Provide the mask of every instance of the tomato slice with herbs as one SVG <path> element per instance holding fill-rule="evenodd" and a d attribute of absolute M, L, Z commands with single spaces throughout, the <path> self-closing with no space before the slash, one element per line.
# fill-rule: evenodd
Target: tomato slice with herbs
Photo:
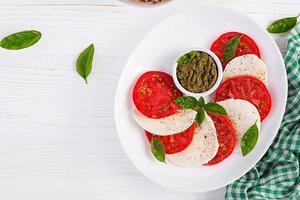
<path fill-rule="evenodd" d="M 208 113 L 208 114 L 211 118 L 212 119 L 216 129 L 219 146 L 218 151 L 216 155 L 213 159 L 208 162 L 208 165 L 214 165 L 221 162 L 229 156 L 230 156 L 234 149 L 236 144 L 236 132 L 232 124 L 232 123 L 227 116 L 222 115 L 218 114 Z"/>
<path fill-rule="evenodd" d="M 181 91 L 177 89 L 174 82 L 172 78 L 169 74 L 163 72 L 157 71 L 150 71 L 143 74 L 138 80 L 134 87 L 133 92 L 133 100 L 136 107 L 141 113 L 150 118 L 161 118 L 169 116 L 174 114 L 181 108 L 176 104 L 174 102 L 175 99 L 183 95 Z"/>
<path fill-rule="evenodd" d="M 244 33 L 234 32 L 228 32 L 223 34 L 218 38 L 214 41 L 211 47 L 211 51 L 212 51 L 217 55 L 221 62 L 224 70 L 227 64 L 230 60 L 226 62 L 223 59 L 225 46 L 228 41 L 229 40 L 235 36 L 241 36 L 239 45 L 237 47 L 235 56 L 232 59 L 239 56 L 247 54 L 254 54 L 260 57 L 260 51 L 257 45 L 254 40 L 245 34 Z"/>
<path fill-rule="evenodd" d="M 146 131 L 145 132 L 146 135 L 150 143 L 153 136 L 156 136 L 163 144 L 164 145 L 166 154 L 172 154 L 177 153 L 185 149 L 191 142 L 193 138 L 195 132 L 196 126 L 196 124 L 194 123 L 186 130 L 182 132 L 176 134 L 164 136 L 158 136 L 153 134 Z"/>
<path fill-rule="evenodd" d="M 215 101 L 220 101 L 231 98 L 237 99 L 241 99 L 246 100 L 255 105 L 260 115 L 262 122 L 270 112 L 272 103 L 270 94 L 264 83 L 255 77 L 251 76 L 238 76 L 226 80 L 220 85 L 216 92 L 215 97 Z"/>

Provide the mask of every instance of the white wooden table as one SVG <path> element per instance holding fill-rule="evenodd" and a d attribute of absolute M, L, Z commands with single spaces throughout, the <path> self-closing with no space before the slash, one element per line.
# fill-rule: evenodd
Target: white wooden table
<path fill-rule="evenodd" d="M 300 0 L 177 0 L 165 6 L 148 9 L 125 5 L 116 0 L 0 0 L 0 37 L 13 32 L 29 29 L 36 29 L 42 32 L 43 36 L 39 43 L 30 49 L 15 51 L 0 50 L 0 179 L 0 200 L 108 200 L 112 199 L 137 200 L 198 200 L 202 199 L 217 200 L 224 198 L 224 188 L 209 193 L 189 194 L 176 192 L 160 187 L 140 174 L 127 158 L 118 140 L 113 118 L 113 102 L 118 78 L 129 55 L 145 33 L 166 17 L 197 4 L 219 5 L 236 9 L 252 17 L 264 27 L 273 19 L 290 15 L 297 15 L 300 11 Z M 94 67 L 88 85 L 76 74 L 74 64 L 77 54 L 90 43 L 94 43 L 96 48 Z M 286 36 L 280 36 L 275 38 L 283 54 L 285 48 Z"/>

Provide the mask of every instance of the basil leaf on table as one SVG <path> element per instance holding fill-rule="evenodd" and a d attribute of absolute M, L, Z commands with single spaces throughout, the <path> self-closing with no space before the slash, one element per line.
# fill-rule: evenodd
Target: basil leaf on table
<path fill-rule="evenodd" d="M 88 83 L 87 80 L 87 78 L 91 72 L 92 68 L 92 65 L 94 53 L 94 46 L 95 45 L 91 44 L 83 51 L 82 51 L 77 59 L 76 64 L 76 69 L 79 75 L 85 80 L 86 84 Z"/>
<path fill-rule="evenodd" d="M 7 36 L 3 38 L 0 42 L 0 46 L 3 48 L 10 50 L 16 50 L 23 49 L 29 47 L 33 45 L 39 41 L 42 35 L 41 32 L 34 30 L 27 30 L 29 31 L 24 31 L 15 33 Z"/>
<path fill-rule="evenodd" d="M 152 136 L 151 143 L 151 151 L 154 156 L 158 161 L 166 163 L 165 162 L 165 149 L 162 143 L 158 138 L 154 136 L 153 138 Z"/>
<path fill-rule="evenodd" d="M 174 100 L 174 102 L 180 106 L 181 108 L 186 109 L 192 109 L 196 107 L 198 102 L 196 98 L 189 96 L 184 96 L 180 97 Z"/>
<path fill-rule="evenodd" d="M 220 105 L 219 104 L 210 102 L 211 103 L 207 103 L 204 107 L 204 110 L 208 112 L 214 113 L 216 114 L 227 115 L 227 113 L 225 109 Z"/>
<path fill-rule="evenodd" d="M 241 143 L 242 155 L 245 156 L 251 152 L 254 148 L 258 140 L 259 131 L 255 121 L 255 124 L 250 127 L 244 134 L 242 137 Z"/>
<path fill-rule="evenodd" d="M 196 119 L 195 119 L 198 126 L 200 126 L 204 120 L 205 118 L 205 113 L 203 109 L 200 109 L 197 114 L 196 117 Z"/>
<path fill-rule="evenodd" d="M 270 33 L 282 33 L 286 32 L 290 30 L 297 24 L 297 20 L 298 16 L 296 17 L 292 17 L 284 18 L 277 20 L 272 23 L 267 27 L 267 31 Z"/>
<path fill-rule="evenodd" d="M 225 46 L 224 51 L 223 60 L 226 62 L 233 58 L 235 55 L 238 44 L 239 46 L 241 36 L 235 36 L 233 37 L 229 40 L 227 42 Z"/>
<path fill-rule="evenodd" d="M 191 51 L 188 53 L 180 57 L 177 61 L 178 64 L 182 64 L 186 61 L 192 59 L 196 56 L 197 52 L 198 51 L 193 51 L 195 50 Z"/>

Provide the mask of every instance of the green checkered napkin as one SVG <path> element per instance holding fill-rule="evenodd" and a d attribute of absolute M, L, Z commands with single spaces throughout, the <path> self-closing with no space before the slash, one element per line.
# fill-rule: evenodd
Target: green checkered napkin
<path fill-rule="evenodd" d="M 287 53 L 285 59 L 286 68 L 288 80 L 288 97 L 285 115 L 277 136 L 272 145 L 264 156 L 255 167 L 242 177 L 230 185 L 228 185 L 225 198 L 228 200 L 247 200 L 271 200 L 275 199 L 286 200 L 300 200 L 300 134 L 300 24 L 297 27 L 293 29 L 288 39 Z"/>

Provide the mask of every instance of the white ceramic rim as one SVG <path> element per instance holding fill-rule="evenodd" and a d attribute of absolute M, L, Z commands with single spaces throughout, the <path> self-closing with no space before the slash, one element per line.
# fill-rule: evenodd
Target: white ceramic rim
<path fill-rule="evenodd" d="M 201 48 L 198 47 L 194 48 L 189 48 L 184 50 L 176 59 L 172 67 L 172 76 L 176 86 L 177 86 L 178 89 L 186 95 L 196 97 L 194 98 L 198 98 L 201 96 L 205 97 L 211 94 L 217 89 L 221 82 L 222 81 L 223 73 L 222 65 L 219 59 L 216 55 L 216 54 L 206 48 Z M 177 61 L 180 57 L 193 50 L 203 52 L 211 56 L 215 62 L 217 67 L 218 75 L 217 79 L 215 83 L 210 89 L 206 91 L 201 93 L 197 93 L 191 92 L 185 89 L 179 82 L 177 76 L 177 68 L 178 64 Z"/>

